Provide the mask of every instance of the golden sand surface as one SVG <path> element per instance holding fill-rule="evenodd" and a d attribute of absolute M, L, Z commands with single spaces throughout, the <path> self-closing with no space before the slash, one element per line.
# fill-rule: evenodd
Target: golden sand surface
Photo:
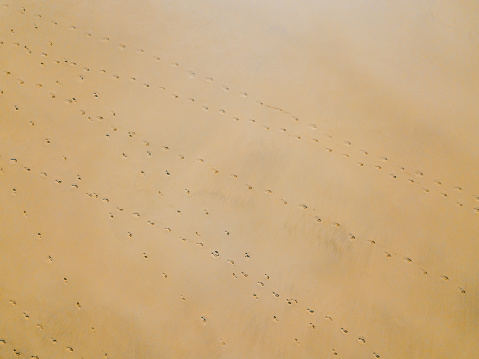
<path fill-rule="evenodd" d="M 479 2 L 474 1 L 430 0 L 381 1 L 125 0 L 1 0 L 0 11 L 0 358 L 225 358 L 479 358 Z"/>

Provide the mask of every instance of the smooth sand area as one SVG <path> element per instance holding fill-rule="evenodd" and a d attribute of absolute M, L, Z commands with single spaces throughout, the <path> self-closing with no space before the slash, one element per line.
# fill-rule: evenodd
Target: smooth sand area
<path fill-rule="evenodd" d="M 42 0 L 0 0 L 0 358 L 64 358 L 105 359 L 142 358 L 246 359 L 479 358 L 479 6 L 477 1 L 419 1 L 155 0 Z"/>

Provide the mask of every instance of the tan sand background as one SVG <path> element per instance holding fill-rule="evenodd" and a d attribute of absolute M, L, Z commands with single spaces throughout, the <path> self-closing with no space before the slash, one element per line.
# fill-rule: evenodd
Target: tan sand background
<path fill-rule="evenodd" d="M 25 1 L 2 0 L 0 12 L 0 358 L 479 358 L 479 6 L 477 1 L 308 1 L 304 0 L 106 1 L 77 0 Z"/>

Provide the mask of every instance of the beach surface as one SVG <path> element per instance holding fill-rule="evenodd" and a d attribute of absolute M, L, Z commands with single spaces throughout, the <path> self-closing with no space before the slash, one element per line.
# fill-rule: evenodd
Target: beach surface
<path fill-rule="evenodd" d="M 229 0 L 181 1 L 1 0 L 0 13 L 0 358 L 51 358 L 209 358 L 331 358 L 479 358 L 479 6 L 476 1 L 275 1 Z"/>

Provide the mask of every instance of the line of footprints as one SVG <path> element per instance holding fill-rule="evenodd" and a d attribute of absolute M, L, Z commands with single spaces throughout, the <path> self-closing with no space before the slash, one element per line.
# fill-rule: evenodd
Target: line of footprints
<path fill-rule="evenodd" d="M 319 217 L 315 212 L 316 211 L 305 204 L 300 204 L 296 207 L 307 212 L 317 223 L 325 224 L 329 224 L 338 229 L 342 226 L 340 223 Z M 384 253 L 387 258 L 392 258 L 392 256 L 397 256 L 402 257 L 405 263 L 411 263 L 414 261 L 409 257 L 396 254 L 389 250 L 385 250 Z M 276 196 L 275 199 L 280 201 L 284 205 L 288 205 L 288 201 L 285 200 L 283 196 Z M 366 243 L 372 246 L 382 246 L 373 240 L 366 240 Z M 99 194 L 89 192 L 85 194 L 90 197 L 99 198 Z M 359 239 L 355 234 L 349 233 L 349 238 L 353 241 Z M 267 189 L 263 191 L 270 197 L 274 198 L 273 194 L 271 190 Z M 443 280 L 449 281 L 450 278 L 446 275 L 440 275 L 439 278 Z M 246 183 L 245 188 L 249 191 L 253 191 L 253 186 Z M 229 177 L 234 180 L 236 180 L 240 177 L 236 174 L 231 174 Z M 462 294 L 466 294 L 465 288 L 458 287 L 458 291 Z M 425 269 L 418 267 L 423 275 L 428 275 L 428 273 Z M 220 171 L 214 167 L 212 170 L 215 175 L 219 175 Z M 62 180 L 56 178 L 54 183 L 61 184 Z M 79 189 L 78 184 L 71 184 L 72 188 Z M 191 194 L 190 189 L 185 189 L 185 194 L 190 195 Z M 174 156 L 181 160 L 186 159 L 181 155 Z M 30 167 L 24 166 L 25 172 L 30 172 Z M 197 159 L 198 162 L 202 163 L 206 163 L 204 159 Z M 170 171 L 165 170 L 165 175 L 171 176 Z M 40 174 L 45 177 L 48 175 L 43 170 Z M 101 199 L 106 202 L 111 202 L 107 197 Z M 138 217 L 141 215 L 136 211 L 132 214 Z M 18 159 L 12 158 L 11 162 L 16 163 Z M 168 151 L 170 149 L 166 146 L 164 146 L 164 151 Z M 154 225 L 154 221 L 148 221 L 149 225 Z M 110 217 L 113 218 L 114 216 L 112 212 L 109 213 Z M 16 194 L 16 189 L 12 189 L 12 193 Z M 225 234 L 229 236 L 229 231 L 225 230 Z M 206 210 L 203 212 L 207 215 L 210 213 Z M 158 191 L 158 195 L 162 196 L 161 191 Z M 139 172 L 145 174 L 144 169 Z M 176 212 L 181 215 L 181 211 L 179 210 Z M 66 155 L 61 157 L 66 160 Z M 150 145 L 147 141 L 145 145 Z M 80 175 L 77 180 L 81 180 Z M 120 207 L 116 208 L 121 211 Z M 169 227 L 164 228 L 169 230 Z M 218 254 L 212 253 L 216 256 Z M 0 171 L 4 171 L 1 168 Z M 308 213 L 309 210 L 312 213 Z"/>
<path fill-rule="evenodd" d="M 87 116 L 88 120 L 92 123 L 94 118 L 101 122 L 105 116 L 97 115 L 95 116 Z M 73 97 L 65 100 L 65 102 L 72 104 L 77 104 L 77 99 Z M 417 181 L 410 176 L 406 179 L 409 184 L 413 184 Z M 381 165 L 370 165 L 369 167 L 379 170 L 383 169 Z M 358 166 L 366 168 L 367 166 L 365 162 L 357 162 Z M 416 171 L 415 177 L 421 177 L 425 175 L 420 171 Z M 398 174 L 391 173 L 389 176 L 394 180 L 398 178 Z M 333 149 L 331 145 L 328 145 L 331 147 L 325 147 L 328 153 L 333 153 Z M 442 186 L 442 182 L 438 180 L 434 180 L 434 184 L 438 186 Z M 348 141 L 344 141 L 343 145 L 347 147 L 353 145 Z M 448 197 L 447 193 L 441 192 L 438 194 L 444 198 Z M 479 214 L 479 206 L 472 209 L 474 213 Z M 406 169 L 400 165 L 399 170 L 402 172 L 407 173 Z M 368 152 L 361 149 L 361 153 L 365 156 L 368 156 Z M 99 94 L 95 92 L 91 95 L 95 98 L 99 98 Z M 54 99 L 56 98 L 56 93 L 50 93 L 49 96 Z M 460 207 L 464 207 L 461 202 L 456 201 L 455 204 Z M 178 99 L 179 95 L 173 93 L 171 98 Z M 384 162 L 389 161 L 385 156 L 379 159 Z M 457 186 L 454 189 L 459 192 L 463 190 L 461 187 Z M 424 193 L 428 193 L 431 191 L 427 188 L 422 188 Z M 208 106 L 205 105 L 201 107 L 204 111 L 208 111 Z M 479 201 L 479 195 L 473 195 L 473 199 Z M 18 80 L 19 85 L 23 85 L 26 83 L 22 80 Z M 188 102 L 193 103 L 195 102 L 194 98 L 189 98 Z M 8 70 L 3 73 L 8 76 L 12 74 Z M 341 155 L 346 158 L 350 158 L 348 154 L 344 153 Z M 42 83 L 34 85 L 39 88 L 43 87 Z M 20 109 L 18 105 L 14 105 L 15 110 L 19 111 Z M 226 112 L 223 108 L 218 111 L 223 114 Z M 331 140 L 332 136 L 325 134 L 326 138 Z M 233 118 L 237 123 L 240 119 L 235 116 Z M 75 62 L 71 62 L 64 60 L 65 63 L 76 64 Z M 85 110 L 80 110 L 82 115 L 86 114 Z M 84 71 L 90 71 L 90 68 L 85 67 Z M 281 132 L 286 132 L 286 129 L 280 128 Z M 250 119 L 249 122 L 254 123 L 257 121 Z M 320 141 L 315 138 L 311 139 L 316 142 Z M 112 126 L 113 131 L 117 130 L 115 126 Z M 1 90 L 0 94 L 3 95 L 5 91 Z M 163 87 L 159 88 L 163 90 L 167 90 Z M 311 127 L 317 128 L 316 124 Z M 114 117 L 116 112 L 112 111 Z M 62 63 L 58 60 L 56 60 L 57 63 Z M 133 131 L 128 131 L 131 133 L 136 133 Z M 55 82 L 60 85 L 59 81 Z M 298 135 L 297 139 L 301 139 Z M 125 153 L 123 157 L 127 157 Z M 269 126 L 264 128 L 269 129 Z M 106 70 L 100 70 L 103 72 Z"/>
<path fill-rule="evenodd" d="M 31 315 L 29 311 L 23 311 L 21 316 L 24 320 L 28 321 L 31 319 Z M 35 326 L 39 330 L 43 332 L 48 332 L 48 331 L 45 325 L 38 322 Z M 58 340 L 51 336 L 47 340 L 53 345 L 58 345 Z M 11 348 L 16 356 L 21 356 L 22 352 L 14 347 L 14 344 L 12 343 L 13 347 Z M 7 340 L 8 339 L 0 338 L 0 347 L 10 344 Z M 11 299 L 7 302 L 13 307 L 17 306 L 17 301 Z M 68 352 L 74 352 L 73 346 L 67 346 L 63 349 Z M 36 355 L 31 355 L 30 358 L 33 359 L 40 359 L 40 357 Z M 92 334 L 96 333 L 94 327 L 91 327 L 90 330 Z M 81 308 L 80 302 L 76 302 L 77 309 Z M 108 359 L 108 354 L 104 352 L 104 357 Z M 63 282 L 68 283 L 67 279 L 65 277 Z"/>
<path fill-rule="evenodd" d="M 294 123 L 299 123 L 299 119 L 289 112 L 278 107 L 265 104 L 260 101 L 256 101 L 257 104 L 266 108 L 290 115 Z M 56 63 L 67 63 L 76 67 L 77 62 L 65 60 L 55 60 Z M 417 181 L 409 173 L 406 180 L 412 184 Z M 415 172 L 415 177 L 420 178 L 424 176 L 423 172 L 419 170 Z M 117 47 L 122 50 L 126 50 L 127 46 L 121 42 Z M 405 166 L 395 166 L 402 172 L 407 173 Z M 442 186 L 442 181 L 436 179 L 432 182 L 438 186 Z M 453 189 L 459 192 L 465 190 L 460 186 L 455 186 Z M 197 77 L 194 71 L 188 71 L 189 76 L 193 78 Z M 213 82 L 213 79 L 210 75 L 205 77 L 206 82 Z M 390 173 L 390 178 L 394 179 L 398 179 L 398 174 Z M 350 141 L 343 141 L 343 145 L 347 147 L 352 145 Z M 101 37 L 102 42 L 110 42 L 109 37 Z M 479 202 L 479 194 L 472 194 L 472 197 Z M 172 92 L 171 97 L 177 99 L 181 96 Z M 77 30 L 78 26 L 69 26 L 68 30 Z M 367 151 L 361 149 L 361 153 L 366 156 L 370 155 Z M 374 165 L 374 169 L 381 170 L 383 166 L 379 165 Z M 28 54 L 32 52 L 26 44 L 24 47 Z M 178 62 L 172 62 L 171 67 L 179 67 Z M 439 192 L 442 197 L 447 198 L 448 194 L 444 192 Z M 455 204 L 460 207 L 464 207 L 462 202 L 456 201 Z M 56 26 L 59 25 L 57 21 L 53 20 L 49 23 Z M 222 86 L 223 90 L 230 92 L 229 86 Z M 240 95 L 244 97 L 248 96 L 247 92 L 241 91 Z M 379 158 L 384 162 L 389 160 L 387 157 L 383 156 Z M 366 163 L 359 161 L 356 165 L 363 167 Z M 317 129 L 319 127 L 315 124 L 308 125 L 313 129 Z M 141 49 L 137 49 L 136 53 L 143 54 L 145 51 Z M 284 128 L 279 128 L 280 131 L 285 133 L 290 131 Z M 147 88 L 152 87 L 148 82 L 142 85 Z M 431 191 L 427 188 L 423 188 L 423 193 L 428 193 Z M 475 213 L 479 214 L 479 206 L 473 209 Z M 333 148 L 328 147 L 324 148 L 329 152 L 333 152 Z M 153 56 L 154 61 L 160 61 L 159 56 Z M 136 81 L 137 76 L 131 76 L 129 80 Z M 202 109 L 208 111 L 209 107 L 203 104 Z M 219 113 L 226 113 L 226 109 L 220 108 Z M 84 33 L 88 38 L 92 37 L 92 33 Z M 118 75 L 113 74 L 113 79 L 120 79 Z M 99 73 L 106 73 L 106 69 L 100 69 Z M 90 67 L 83 67 L 86 72 L 90 71 Z M 239 121 L 239 117 L 233 116 L 234 121 Z M 350 157 L 347 153 L 341 153 L 346 158 Z M 331 135 L 325 134 L 326 138 L 332 139 Z M 315 142 L 320 142 L 317 138 L 310 139 Z M 254 123 L 257 121 L 249 118 L 249 122 Z M 25 14 L 26 10 L 22 9 L 19 13 Z M 189 98 L 187 101 L 194 102 L 194 98 Z M 34 15 L 38 20 L 42 15 Z M 74 102 L 76 99 L 69 99 L 66 101 Z M 158 86 L 162 90 L 167 90 L 162 86 Z M 301 136 L 294 136 L 299 140 L 301 140 Z M 47 57 L 47 53 L 42 53 L 42 56 Z M 38 29 L 38 25 L 34 25 L 34 29 Z M 53 46 L 53 42 L 49 42 L 49 46 Z M 264 126 L 265 129 L 269 130 L 269 126 Z M 19 43 L 15 43 L 15 46 L 20 46 Z M 83 80 L 83 75 L 79 77 Z M 56 94 L 51 94 L 52 98 Z M 15 33 L 12 28 L 12 33 Z"/>
<path fill-rule="evenodd" d="M 333 324 L 333 318 L 330 314 L 315 310 L 308 307 L 303 308 L 311 314 L 318 314 L 331 325 L 345 334 L 351 332 L 343 326 Z M 116 205 L 108 198 L 104 197 L 98 193 L 85 192 L 87 197 L 95 199 L 99 199 L 115 208 L 120 213 L 124 213 L 124 207 Z M 235 272 L 232 272 L 232 276 L 236 279 L 241 278 L 249 278 L 249 274 L 239 269 Z M 32 173 L 31 166 L 22 164 L 16 159 L 11 159 L 11 163 L 21 165 L 24 169 L 23 173 Z M 264 277 L 257 281 L 257 285 L 261 288 L 265 287 L 265 283 L 271 278 L 268 274 L 264 274 Z M 286 305 L 298 305 L 298 299 L 290 298 L 285 298 Z M 359 336 L 355 339 L 361 344 L 367 345 L 365 337 Z M 220 253 L 214 249 L 210 254 L 214 258 L 220 258 Z M 243 255 L 245 261 L 251 260 L 251 254 L 246 251 Z M 233 266 L 237 267 L 237 262 L 228 258 L 226 262 Z M 208 247 L 204 242 L 196 242 L 196 245 L 205 249 Z M 307 323 L 311 329 L 315 329 L 317 325 L 312 321 Z M 280 294 L 275 291 L 270 292 L 274 298 L 280 298 Z M 180 234 L 179 239 L 183 242 L 192 242 Z M 207 324 L 207 317 L 203 315 L 199 319 L 205 324 Z M 260 296 L 256 293 L 252 293 L 253 300 L 259 300 Z M 173 232 L 172 227 L 164 227 L 164 230 L 169 233 Z M 158 223 L 148 220 L 147 219 L 146 224 L 153 226 Z M 37 235 L 38 239 L 46 240 L 40 231 Z M 132 212 L 132 216 L 137 217 L 141 217 L 140 212 Z M 279 323 L 279 316 L 273 315 L 272 320 Z M 62 185 L 63 181 L 58 179 L 53 181 L 58 185 Z M 141 254 L 144 259 L 149 258 L 147 253 L 145 251 Z M 116 218 L 111 210 L 108 215 L 111 219 Z M 54 262 L 52 256 L 48 256 L 48 263 Z M 300 344 L 299 338 L 294 338 L 293 343 Z M 48 177 L 47 173 L 41 171 L 40 175 L 44 177 Z M 226 229 L 223 234 L 230 237 L 230 232 Z M 79 301 L 74 306 L 79 309 L 82 307 Z M 168 273 L 161 273 L 164 279 L 168 278 Z M 132 232 L 127 232 L 128 238 L 133 238 Z M 43 324 L 36 324 L 39 329 L 43 330 Z M 380 358 L 379 353 L 373 352 L 373 354 L 376 358 Z M 209 210 L 204 210 L 204 215 L 210 215 Z M 61 280 L 67 285 L 68 281 L 66 277 Z M 24 312 L 25 319 L 29 319 L 29 314 Z M 54 345 L 57 341 L 53 338 L 49 338 Z M 69 346 L 65 349 L 72 352 L 73 348 Z M 23 211 L 23 216 L 28 216 L 28 211 Z M 10 300 L 10 304 L 16 305 L 15 300 Z M 334 355 L 339 355 L 336 350 L 332 349 Z M 186 301 L 185 297 L 181 294 L 180 299 Z M 77 178 L 80 182 L 82 177 L 78 174 Z M 222 345 L 225 345 L 224 339 L 220 339 Z M 93 326 L 91 330 L 93 334 L 96 333 Z M 2 168 L 0 173 L 5 174 L 5 170 Z M 78 189 L 76 184 L 71 187 Z M 12 193 L 17 194 L 16 188 Z M 198 239 L 201 235 L 197 231 Z"/>

